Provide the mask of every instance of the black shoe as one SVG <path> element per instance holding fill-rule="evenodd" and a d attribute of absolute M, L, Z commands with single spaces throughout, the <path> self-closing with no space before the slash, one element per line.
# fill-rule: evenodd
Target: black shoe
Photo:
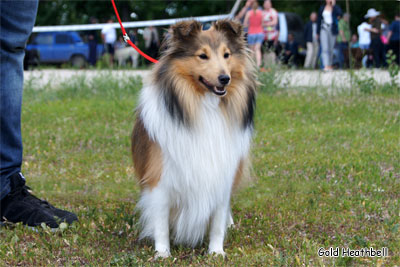
<path fill-rule="evenodd" d="M 21 222 L 26 225 L 31 226 L 38 226 L 43 223 L 52 228 L 58 228 L 60 222 L 65 222 L 69 224 L 78 220 L 75 214 L 56 208 L 48 203 L 49 202 L 40 199 L 32 195 L 29 191 L 29 187 L 25 186 L 25 180 L 20 172 L 10 176 L 11 188 L 11 192 L 1 201 L 0 216 L 1 221 L 7 220 L 6 221 L 14 223 Z"/>

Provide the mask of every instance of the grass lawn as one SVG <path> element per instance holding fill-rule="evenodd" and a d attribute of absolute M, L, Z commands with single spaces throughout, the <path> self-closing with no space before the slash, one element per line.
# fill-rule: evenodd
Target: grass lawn
<path fill-rule="evenodd" d="M 208 256 L 206 243 L 195 249 L 173 246 L 171 259 L 154 261 L 152 243 L 138 240 L 138 215 L 134 210 L 139 194 L 139 188 L 135 180 L 130 155 L 130 135 L 134 119 L 133 112 L 141 82 L 137 79 L 127 77 L 121 81 L 105 76 L 88 81 L 80 75 L 55 89 L 37 90 L 34 81 L 28 82 L 25 90 L 22 121 L 23 129 L 24 153 L 23 171 L 36 195 L 47 199 L 56 206 L 77 212 L 80 222 L 68 228 L 52 232 L 45 228 L 34 231 L 21 225 L 0 227 L 0 265 L 108 265 L 118 266 L 137 265 L 225 265 L 229 266 L 304 265 L 381 265 L 392 266 L 400 263 L 400 188 L 399 137 L 400 101 L 398 92 L 383 93 L 378 90 L 367 93 L 357 91 L 334 93 L 326 89 L 296 88 L 269 90 L 268 77 L 267 83 L 258 95 L 253 148 L 253 181 L 234 195 L 232 204 L 235 226 L 229 230 L 225 243 L 226 259 Z M 348 247 L 352 249 L 388 247 L 389 257 L 381 258 L 318 257 L 319 247 Z"/>

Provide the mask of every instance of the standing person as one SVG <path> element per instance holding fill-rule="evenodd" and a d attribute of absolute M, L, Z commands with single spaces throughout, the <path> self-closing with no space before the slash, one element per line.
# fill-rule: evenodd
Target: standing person
<path fill-rule="evenodd" d="M 23 61 L 25 53 L 24 51 L 28 38 L 32 31 L 37 13 L 38 1 L 26 0 L 28 1 L 1 1 L 0 46 L 0 122 L 0 203 L 0 222 L 5 220 L 12 223 L 20 222 L 25 225 L 32 226 L 39 226 L 43 223 L 52 228 L 58 228 L 60 220 L 69 223 L 78 220 L 75 214 L 55 208 L 47 202 L 36 197 L 31 194 L 29 187 L 25 186 L 26 181 L 21 172 L 21 168 L 23 151 L 21 131 L 21 115 L 23 80 Z"/>
<path fill-rule="evenodd" d="M 306 24 L 304 34 L 304 38 L 306 42 L 307 51 L 306 53 L 306 57 L 304 65 L 305 68 L 309 68 L 314 69 L 316 64 L 317 56 L 318 56 L 319 44 L 317 38 L 317 14 L 316 12 L 312 12 L 310 16 L 310 21 Z"/>
<path fill-rule="evenodd" d="M 397 13 L 395 16 L 395 20 L 390 24 L 389 29 L 388 37 L 389 43 L 389 49 L 393 51 L 393 52 L 396 56 L 396 61 L 400 66 L 400 56 L 399 52 L 400 48 L 400 13 Z"/>
<path fill-rule="evenodd" d="M 341 70 L 344 66 L 344 65 L 348 66 L 348 48 L 351 34 L 350 31 L 349 21 L 350 15 L 346 12 L 341 19 L 339 21 L 338 27 L 339 31 L 339 35 L 337 36 L 337 40 L 339 47 L 339 67 Z"/>
<path fill-rule="evenodd" d="M 159 44 L 159 38 L 158 33 L 155 27 L 151 26 L 144 28 L 144 30 L 143 37 L 145 41 L 145 45 L 146 51 L 149 56 L 153 58 L 156 58 L 158 54 Z M 151 63 L 150 61 L 146 61 L 146 64 L 150 64 Z"/>
<path fill-rule="evenodd" d="M 359 45 L 362 50 L 366 50 L 369 49 L 371 41 L 370 32 L 365 29 L 371 29 L 371 25 L 368 22 L 364 21 L 364 22 L 360 24 L 357 28 L 358 33 L 359 37 Z"/>
<path fill-rule="evenodd" d="M 105 45 L 105 51 L 109 56 L 109 63 L 111 67 L 113 66 L 114 56 L 114 45 L 117 39 L 116 30 L 112 25 L 113 21 L 112 19 L 109 19 L 106 26 L 104 26 L 101 32 L 102 34 L 102 38 Z"/>
<path fill-rule="evenodd" d="M 389 49 L 389 42 L 388 35 L 390 31 L 389 26 L 390 26 L 388 20 L 382 15 L 380 16 L 382 24 L 381 25 L 382 32 L 381 35 L 381 40 L 383 44 L 384 48 L 385 60 L 385 67 L 386 65 L 386 55 Z"/>
<path fill-rule="evenodd" d="M 131 42 L 137 46 L 137 31 L 136 29 L 134 30 L 130 30 L 128 33 L 129 39 L 130 37 Z M 133 53 L 131 54 L 132 66 L 133 68 L 137 68 L 138 66 L 138 62 L 139 54 L 135 49 L 135 53 Z"/>
<path fill-rule="evenodd" d="M 252 10 L 248 11 L 246 14 L 244 23 L 245 27 L 248 27 L 248 43 L 250 47 L 254 53 L 256 58 L 256 62 L 258 69 L 261 65 L 261 57 L 262 59 L 261 50 L 261 46 L 264 40 L 264 36 L 262 24 L 263 20 L 263 12 L 258 9 L 258 4 L 256 0 L 252 6 Z"/>
<path fill-rule="evenodd" d="M 263 22 L 265 38 L 267 49 L 271 49 L 276 43 L 278 39 L 278 33 L 277 29 L 278 21 L 278 12 L 272 7 L 272 3 L 271 0 L 265 0 L 263 6 Z"/>
<path fill-rule="evenodd" d="M 88 39 L 89 51 L 88 61 L 90 65 L 95 66 L 97 59 L 97 34 L 96 30 L 91 30 L 87 32 Z M 98 22 L 99 21 L 95 18 L 93 16 L 90 20 L 91 24 L 97 24 Z"/>
<path fill-rule="evenodd" d="M 371 42 L 370 47 L 372 50 L 373 56 L 373 60 L 375 68 L 380 68 L 380 67 L 385 65 L 385 55 L 384 46 L 381 39 L 382 30 L 381 27 L 382 23 L 379 17 L 377 17 L 381 14 L 373 8 L 372 8 L 367 11 L 367 13 L 365 16 L 366 19 L 369 19 L 369 21 L 372 27 L 370 28 L 366 28 L 365 30 L 370 32 L 371 36 Z"/>
<path fill-rule="evenodd" d="M 371 28 L 371 26 L 368 22 L 364 21 L 364 22 L 360 24 L 357 28 L 358 33 L 359 37 L 359 46 L 361 50 L 363 55 L 362 60 L 362 65 L 365 67 L 369 67 L 368 59 L 369 55 L 369 50 L 371 41 L 370 32 L 365 29 L 367 29 Z"/>
<path fill-rule="evenodd" d="M 129 30 L 128 34 L 129 38 L 133 44 L 137 45 L 137 31 L 132 29 L 133 30 Z"/>
<path fill-rule="evenodd" d="M 240 21 L 243 25 L 246 13 L 252 9 L 252 7 L 253 3 L 257 0 L 247 0 L 244 6 L 243 7 L 235 17 L 235 19 Z M 247 32 L 247 29 L 245 29 L 245 32 Z"/>
<path fill-rule="evenodd" d="M 329 71 L 333 69 L 332 65 L 333 59 L 333 51 L 335 43 L 336 37 L 338 34 L 338 18 L 342 16 L 342 11 L 340 7 L 336 4 L 336 0 L 325 0 L 325 4 L 320 7 L 318 14 L 317 25 L 318 25 L 317 30 L 318 36 L 320 40 L 322 52 L 321 53 L 322 60 L 324 67 L 324 71 Z"/>

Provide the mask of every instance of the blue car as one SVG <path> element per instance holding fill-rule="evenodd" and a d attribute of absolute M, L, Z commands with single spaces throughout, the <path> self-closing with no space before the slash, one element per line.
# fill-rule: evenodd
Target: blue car
<path fill-rule="evenodd" d="M 85 66 L 88 60 L 89 52 L 89 47 L 87 43 L 84 43 L 78 32 L 41 32 L 36 35 L 31 43 L 27 45 L 26 50 L 27 54 L 34 55 L 36 57 L 32 62 L 51 64 L 56 64 L 71 63 L 72 66 L 79 68 Z M 98 59 L 102 54 L 104 49 L 102 45 L 97 45 L 97 51 Z"/>

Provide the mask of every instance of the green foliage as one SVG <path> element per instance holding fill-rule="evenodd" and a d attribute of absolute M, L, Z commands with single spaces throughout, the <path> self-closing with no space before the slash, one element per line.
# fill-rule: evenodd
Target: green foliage
<path fill-rule="evenodd" d="M 387 57 L 388 69 L 391 79 L 391 86 L 394 90 L 396 87 L 397 91 L 400 91 L 399 76 L 399 65 L 397 65 L 396 60 L 396 56 L 393 52 L 392 50 L 389 50 L 386 56 Z"/>
<path fill-rule="evenodd" d="M 258 78 L 259 76 L 259 80 L 260 84 L 259 89 L 261 92 L 270 93 L 274 93 L 281 89 L 279 84 L 277 83 L 278 77 L 277 79 L 278 71 L 278 67 L 275 65 L 271 65 L 270 69 L 269 67 L 265 72 L 260 72 Z"/>
<path fill-rule="evenodd" d="M 359 90 L 363 93 L 371 93 L 377 89 L 378 88 L 378 84 L 377 83 L 374 79 L 373 77 L 369 77 L 367 74 L 360 72 L 360 76 L 354 75 L 353 80 L 354 83 Z"/>
<path fill-rule="evenodd" d="M 391 81 L 387 82 L 380 86 L 377 81 L 373 77 L 373 72 L 368 72 L 364 70 L 357 71 L 357 75 L 354 70 L 349 70 L 348 72 L 351 78 L 351 83 L 353 92 L 358 90 L 363 93 L 369 94 L 375 91 L 379 91 L 383 93 L 387 93 L 391 94 L 400 92 L 398 78 L 399 68 L 397 64 L 393 61 L 388 60 L 389 65 L 388 69 Z M 394 57 L 389 56 L 390 59 Z"/>
<path fill-rule="evenodd" d="M 79 223 L 54 232 L 45 227 L 34 230 L 19 225 L 0 227 L 0 261 L 2 265 L 19 266 L 79 266 L 83 265 L 98 266 L 291 266 L 397 265 L 400 261 L 399 202 L 400 195 L 399 126 L 399 93 L 383 94 L 379 86 L 367 94 L 355 91 L 351 94 L 344 92 L 333 95 L 323 88 L 318 92 L 296 88 L 281 89 L 272 79 L 266 81 L 261 77 L 260 82 L 275 88 L 273 92 L 264 87 L 258 95 L 252 156 L 254 180 L 248 187 L 242 189 L 232 197 L 232 208 L 235 226 L 229 229 L 225 243 L 226 259 L 208 256 L 206 243 L 194 249 L 178 246 L 172 246 L 172 258 L 164 260 L 155 260 L 151 242 L 139 240 L 138 215 L 135 210 L 140 190 L 135 180 L 130 157 L 130 138 L 134 117 L 133 112 L 141 83 L 139 79 L 128 76 L 119 80 L 110 73 L 90 80 L 81 75 L 56 87 L 49 85 L 39 89 L 34 81 L 29 81 L 25 91 L 22 119 L 24 142 L 24 155 L 23 170 L 29 185 L 39 197 L 44 197 L 58 207 L 77 212 Z M 388 247 L 390 258 L 335 258 L 317 257 L 318 248 L 332 246 L 358 248 L 365 246 Z"/>
<path fill-rule="evenodd" d="M 141 85 L 141 80 L 139 77 L 131 76 L 123 76 L 119 79 L 112 77 L 112 71 L 106 71 L 88 80 L 85 75 L 77 75 L 72 79 L 61 82 L 58 86 L 54 87 L 49 86 L 39 87 L 34 79 L 25 81 L 24 97 L 35 103 L 39 102 L 58 101 L 62 101 L 78 99 L 98 99 L 96 98 L 107 99 L 117 103 L 119 99 L 123 99 L 129 94 L 136 94 Z"/>
<path fill-rule="evenodd" d="M 152 0 L 140 1 L 142 0 L 115 0 L 116 4 L 123 21 L 131 21 L 130 14 L 134 11 L 137 15 L 136 20 L 147 20 L 184 17 L 198 16 L 220 14 L 226 14 L 231 10 L 234 4 L 235 0 L 223 0 L 219 1 L 209 0 L 182 1 Z M 116 19 L 110 1 L 70 1 L 56 0 L 54 1 L 40 1 L 36 25 L 57 25 L 80 24 L 89 23 L 90 16 L 98 18 L 100 22 L 105 22 L 110 18 Z M 366 3 L 362 1 L 349 1 L 350 12 L 352 16 L 351 21 L 351 26 L 352 32 L 356 32 L 356 28 L 363 20 L 364 16 L 369 8 L 374 8 L 384 14 L 389 20 L 393 19 L 395 13 L 398 8 L 394 8 L 397 4 L 395 0 L 383 1 L 374 0 Z M 272 0 L 273 6 L 280 12 L 292 12 L 301 16 L 305 23 L 309 18 L 310 13 L 318 10 L 322 2 L 319 0 Z M 343 11 L 346 11 L 346 4 L 345 0 L 338 0 L 337 3 L 341 7 Z M 245 1 L 242 1 L 242 7 Z M 258 2 L 262 4 L 263 0 Z"/>
<path fill-rule="evenodd" d="M 234 1 L 230 0 L 220 1 L 207 0 L 201 1 L 176 1 L 154 0 L 141 1 L 137 0 L 125 1 L 127 0 L 115 0 L 116 5 L 122 20 L 128 21 L 132 20 L 130 15 L 133 11 L 137 16 L 136 20 L 147 20 L 206 15 L 225 14 L 230 11 L 233 6 Z M 79 24 L 90 23 L 90 17 L 96 17 L 103 24 L 110 18 L 116 20 L 112 5 L 110 1 L 69 1 L 57 0 L 55 1 L 40 1 L 36 25 L 58 25 Z"/>

